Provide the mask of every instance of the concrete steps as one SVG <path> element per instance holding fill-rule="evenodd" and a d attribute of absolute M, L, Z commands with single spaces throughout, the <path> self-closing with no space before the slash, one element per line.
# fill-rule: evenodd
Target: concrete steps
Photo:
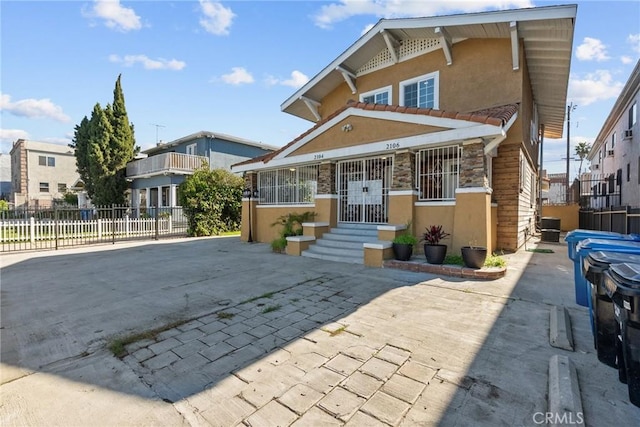
<path fill-rule="evenodd" d="M 326 233 L 313 244 L 307 250 L 302 252 L 302 256 L 318 259 L 347 263 L 360 264 L 364 264 L 364 253 L 363 244 L 378 241 L 377 225 L 365 224 L 352 224 L 344 223 L 335 228 L 331 228 L 329 233 Z"/>

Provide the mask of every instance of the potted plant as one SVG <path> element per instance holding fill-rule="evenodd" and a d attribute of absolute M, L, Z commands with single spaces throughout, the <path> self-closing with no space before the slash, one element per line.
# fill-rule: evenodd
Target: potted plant
<path fill-rule="evenodd" d="M 439 243 L 441 240 L 449 236 L 449 234 L 443 231 L 442 225 L 432 225 L 427 227 L 421 239 L 424 243 L 424 251 L 427 262 L 431 264 L 442 264 L 446 256 L 447 246 Z"/>
<path fill-rule="evenodd" d="M 477 269 L 482 268 L 485 262 L 487 255 L 487 248 L 485 247 L 475 245 L 475 241 L 471 242 L 469 246 L 465 246 L 461 248 L 461 252 L 464 264 L 467 267 Z"/>
<path fill-rule="evenodd" d="M 417 238 L 406 231 L 405 233 L 396 236 L 392 242 L 392 246 L 394 254 L 395 259 L 401 261 L 407 261 L 411 258 L 413 251 L 413 247 L 417 242 Z"/>

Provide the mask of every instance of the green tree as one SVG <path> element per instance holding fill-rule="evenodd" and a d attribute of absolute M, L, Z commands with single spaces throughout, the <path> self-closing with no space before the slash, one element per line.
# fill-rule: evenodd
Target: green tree
<path fill-rule="evenodd" d="M 119 74 L 113 94 L 113 104 L 108 104 L 103 110 L 98 102 L 94 105 L 90 120 L 85 116 L 79 125 L 75 126 L 74 137 L 70 146 L 75 149 L 77 171 L 85 185 L 86 190 L 95 205 L 124 204 L 127 186 L 126 177 L 126 164 L 133 159 L 139 148 L 135 146 L 134 131 L 134 126 L 129 122 L 121 85 L 121 76 Z"/>
<path fill-rule="evenodd" d="M 211 171 L 206 163 L 202 168 L 198 169 L 179 186 L 178 195 L 180 203 L 188 220 L 188 234 L 192 236 L 203 236 L 218 235 L 223 232 L 238 230 L 240 226 L 242 202 L 243 179 L 224 169 L 215 169 Z"/>
<path fill-rule="evenodd" d="M 584 159 L 589 153 L 591 149 L 591 145 L 586 142 L 582 141 L 584 142 L 579 142 L 575 147 L 575 154 L 579 157 L 580 161 L 578 176 L 579 178 L 581 174 L 581 170 L 583 163 Z"/>

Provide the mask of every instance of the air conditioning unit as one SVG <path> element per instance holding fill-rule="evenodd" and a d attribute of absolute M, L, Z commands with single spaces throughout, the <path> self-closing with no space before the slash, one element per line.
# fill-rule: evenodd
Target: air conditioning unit
<path fill-rule="evenodd" d="M 593 165 L 592 165 L 595 170 L 597 170 L 601 167 L 600 166 L 599 164 L 595 164 Z"/>
<path fill-rule="evenodd" d="M 608 150 L 607 153 L 608 156 L 614 156 L 614 150 Z"/>
<path fill-rule="evenodd" d="M 623 139 L 631 139 L 633 135 L 633 133 L 632 129 L 629 129 L 624 131 L 624 135 Z"/>

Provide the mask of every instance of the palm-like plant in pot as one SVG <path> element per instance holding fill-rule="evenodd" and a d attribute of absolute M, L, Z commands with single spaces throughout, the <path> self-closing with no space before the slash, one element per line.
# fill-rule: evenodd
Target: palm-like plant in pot
<path fill-rule="evenodd" d="M 428 263 L 433 264 L 442 264 L 446 256 L 447 246 L 439 242 L 451 234 L 444 232 L 442 225 L 431 225 L 424 230 L 421 241 L 424 242 L 424 252 Z"/>

